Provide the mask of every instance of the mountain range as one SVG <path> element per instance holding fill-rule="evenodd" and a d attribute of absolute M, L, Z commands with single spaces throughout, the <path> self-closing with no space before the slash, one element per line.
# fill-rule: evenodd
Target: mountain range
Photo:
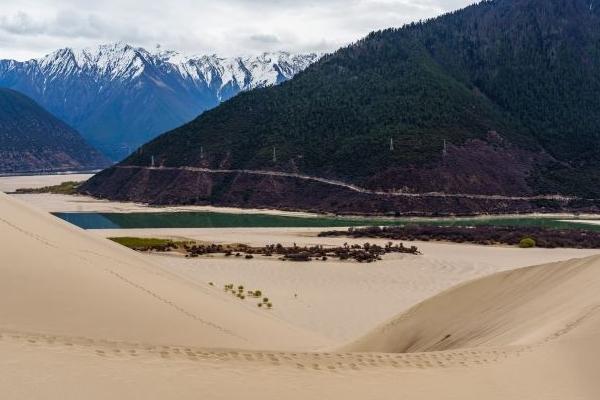
<path fill-rule="evenodd" d="M 278 84 L 288 79 L 319 58 L 317 54 L 291 54 L 286 52 L 266 53 L 256 56 L 224 58 L 216 56 L 186 56 L 175 51 L 163 50 L 159 47 L 150 51 L 119 42 L 86 49 L 63 48 L 41 58 L 22 62 L 11 60 L 0 60 L 0 86 L 15 89 L 32 98 L 49 111 L 78 130 L 88 142 L 114 160 L 120 160 L 137 147 L 158 135 L 193 119 L 205 110 L 212 108 L 242 91 Z"/>
<path fill-rule="evenodd" d="M 93 177 L 82 190 L 100 197 L 164 204 L 212 204 L 356 213 L 499 213 L 570 210 L 598 210 L 600 191 L 600 9 L 587 0 L 489 0 L 428 21 L 372 33 L 358 42 L 324 57 L 291 80 L 280 85 L 241 94 L 183 126 L 152 140 L 118 165 Z"/>
<path fill-rule="evenodd" d="M 110 164 L 109 160 L 89 145 L 75 130 L 46 111 L 31 99 L 20 93 L 9 89 L 0 88 L 0 173 L 40 172 L 93 169 L 103 168 Z"/>

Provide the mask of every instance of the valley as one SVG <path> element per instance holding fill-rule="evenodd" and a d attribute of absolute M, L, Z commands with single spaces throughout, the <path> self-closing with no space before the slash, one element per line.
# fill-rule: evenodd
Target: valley
<path fill-rule="evenodd" d="M 600 8 L 591 0 L 485 0 L 469 5 L 467 1 L 407 0 L 336 2 L 215 2 L 172 0 L 167 7 L 132 0 L 63 4 L 34 1 L 6 5 L 0 15 L 0 84 L 0 397 L 18 400 L 191 399 L 504 400 L 598 400 L 600 389 L 600 173 Z"/>

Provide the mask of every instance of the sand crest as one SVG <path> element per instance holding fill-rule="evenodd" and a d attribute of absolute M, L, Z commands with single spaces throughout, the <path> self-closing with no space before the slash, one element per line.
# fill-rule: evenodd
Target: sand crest
<path fill-rule="evenodd" d="M 600 274 L 598 268 L 600 264 L 600 256 L 585 258 L 503 272 L 454 287 L 415 306 L 350 345 L 343 347 L 343 351 L 368 351 L 400 353 L 434 351 L 467 348 L 535 345 L 565 335 L 600 312 Z"/>

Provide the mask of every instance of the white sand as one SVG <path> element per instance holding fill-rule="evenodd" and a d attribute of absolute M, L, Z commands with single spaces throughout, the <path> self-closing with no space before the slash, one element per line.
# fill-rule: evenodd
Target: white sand
<path fill-rule="evenodd" d="M 499 273 L 449 290 L 404 312 L 405 307 L 419 300 L 403 291 L 435 292 L 464 279 L 526 263 L 536 264 L 590 253 L 571 250 L 546 251 L 435 244 L 422 244 L 425 255 L 418 261 L 407 256 L 372 265 L 286 264 L 257 259 L 229 266 L 214 259 L 216 267 L 177 264 L 170 267 L 157 257 L 142 256 L 29 207 L 0 193 L 0 394 L 7 399 L 166 399 L 227 399 L 238 397 L 253 399 L 453 399 L 492 400 L 599 399 L 600 395 L 597 372 L 600 367 L 600 261 L 597 257 Z M 276 308 L 270 313 L 203 284 L 195 268 L 216 269 L 215 273 L 241 275 L 272 283 Z M 347 335 L 334 329 L 334 324 L 354 314 L 362 316 L 384 310 L 374 321 L 390 313 L 393 305 L 397 316 L 343 348 Z M 333 303 L 341 318 L 328 306 L 310 308 L 314 324 L 291 321 L 309 314 L 274 293 L 278 285 L 292 287 L 288 280 L 303 285 L 313 304 Z M 227 241 L 234 237 L 259 242 L 269 239 L 316 241 L 297 232 L 236 231 L 228 233 L 215 230 L 197 235 Z M 364 300 L 347 303 L 335 297 L 337 292 L 350 293 L 357 289 Z M 342 328 L 354 333 L 365 329 L 353 320 Z M 448 349 L 440 352 L 399 354 L 398 350 L 417 350 Z M 320 321 L 327 329 L 309 329 Z M 326 352 L 298 352 L 313 349 L 330 349 Z M 354 353 L 360 351 L 380 350 L 385 353 Z"/>
<path fill-rule="evenodd" d="M 416 352 L 469 348 L 519 346 L 539 346 L 545 342 L 555 340 L 574 331 L 583 334 L 586 329 L 596 333 L 600 328 L 600 295 L 597 290 L 600 285 L 600 255 L 587 258 L 519 269 L 500 273 L 455 287 L 432 298 L 397 316 L 352 344 L 345 347 L 345 351 Z"/>
<path fill-rule="evenodd" d="M 12 192 L 18 189 L 29 188 L 39 188 L 56 185 L 68 181 L 84 181 L 90 178 L 93 174 L 55 174 L 51 175 L 36 175 L 14 176 L 0 176 L 0 192 Z"/>
<path fill-rule="evenodd" d="M 578 219 L 576 220 L 562 220 L 562 222 L 580 223 L 587 224 L 596 225 L 600 225 L 600 220 L 597 219 L 593 220 Z"/>
<path fill-rule="evenodd" d="M 167 271 L 158 268 L 132 251 L 106 240 L 100 240 L 73 226 L 43 212 L 39 212 L 0 194 L 1 209 L 0 232 L 3 262 L 0 283 L 0 297 L 3 306 L 0 310 L 0 329 L 40 332 L 61 336 L 81 336 L 98 340 L 130 341 L 215 347 L 271 347 L 288 348 L 291 339 L 301 347 L 321 346 L 328 343 L 284 324 L 266 312 L 262 312 L 229 297 L 219 290 L 193 284 L 180 279 Z M 256 324 L 253 319 L 263 321 Z"/>
<path fill-rule="evenodd" d="M 201 285 L 211 282 L 221 288 L 227 283 L 242 284 L 249 289 L 262 289 L 274 303 L 273 313 L 290 323 L 338 341 L 347 341 L 364 333 L 403 310 L 456 284 L 500 271 L 536 264 L 600 254 L 600 250 L 548 249 L 522 249 L 510 247 L 493 247 L 425 242 L 413 243 L 425 254 L 418 256 L 393 254 L 385 256 L 383 261 L 371 264 L 335 261 L 303 263 L 282 262 L 276 258 L 259 256 L 251 260 L 238 259 L 219 256 L 187 259 L 180 256 L 148 255 L 148 259 L 167 270 Z M 260 246 L 274 243 L 306 245 L 340 245 L 345 242 L 362 244 L 366 241 L 346 238 L 315 238 L 320 229 L 295 228 L 238 228 L 233 229 L 160 229 L 92 230 L 94 234 L 106 237 L 116 236 L 190 238 L 202 241 L 224 243 L 243 243 Z M 369 240 L 383 245 L 386 240 Z"/>
<path fill-rule="evenodd" d="M 38 194 L 11 194 L 16 198 L 37 208 L 49 212 L 105 212 L 118 213 L 141 212 L 212 212 L 242 214 L 259 214 L 281 215 L 303 217 L 317 216 L 317 214 L 302 212 L 296 212 L 268 209 L 261 209 L 206 206 L 153 206 L 141 203 L 125 202 L 119 202 L 93 198 L 94 197 L 79 195 L 65 195 L 44 193 Z M 18 184 L 11 186 L 5 183 L 6 191 L 12 187 L 16 188 L 22 186 Z M 0 187 L 4 186 L 0 183 Z"/>

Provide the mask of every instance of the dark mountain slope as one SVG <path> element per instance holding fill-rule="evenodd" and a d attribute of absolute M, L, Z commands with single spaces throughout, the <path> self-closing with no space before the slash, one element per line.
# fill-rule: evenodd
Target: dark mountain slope
<path fill-rule="evenodd" d="M 49 171 L 94 169 L 109 166 L 109 161 L 85 142 L 81 136 L 73 129 L 47 112 L 31 99 L 13 90 L 0 88 L 0 173 L 7 173 Z"/>
<path fill-rule="evenodd" d="M 326 57 L 279 87 L 256 90 L 236 97 L 187 124 L 150 142 L 122 163 L 133 167 L 154 165 L 290 171 L 349 182 L 370 189 L 413 192 L 433 192 L 519 196 L 556 193 L 585 198 L 600 198 L 599 158 L 600 100 L 600 16 L 589 0 L 500 0 L 484 2 L 424 23 L 373 33 L 359 42 Z M 209 173 L 195 172 L 202 179 L 184 192 L 157 180 L 150 192 L 143 184 L 152 172 L 117 167 L 96 176 L 83 189 L 100 196 L 156 202 L 186 203 L 195 202 L 303 208 L 309 204 L 291 203 L 293 184 L 270 177 L 231 174 L 228 178 Z M 471 201 L 457 199 L 435 203 L 373 196 L 368 201 L 353 201 L 354 195 L 335 195 L 329 190 L 309 207 L 333 211 L 395 211 L 442 212 L 527 211 L 545 206 L 554 209 L 570 206 L 549 202 L 498 202 L 479 207 Z"/>

